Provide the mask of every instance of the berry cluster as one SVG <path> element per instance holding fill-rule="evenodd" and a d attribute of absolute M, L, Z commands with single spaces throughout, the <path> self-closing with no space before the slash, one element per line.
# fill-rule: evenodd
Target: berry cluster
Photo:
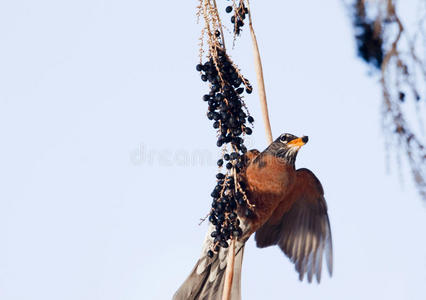
<path fill-rule="evenodd" d="M 359 55 L 365 62 L 373 64 L 376 68 L 380 69 L 383 61 L 384 56 L 383 49 L 383 41 L 380 34 L 376 34 L 374 28 L 374 22 L 365 22 L 365 20 L 357 20 L 355 26 L 358 31 L 355 37 L 356 39 L 358 50 Z"/>
<path fill-rule="evenodd" d="M 246 17 L 246 14 L 248 14 L 248 10 L 246 6 L 244 5 L 243 1 L 241 1 L 236 9 L 234 14 L 231 18 L 231 23 L 235 24 L 234 25 L 234 33 L 238 35 L 240 34 L 241 30 L 241 29 L 244 25 L 244 21 Z M 233 7 L 231 6 L 227 6 L 225 10 L 227 13 L 231 13 L 233 9 Z"/>
<path fill-rule="evenodd" d="M 358 50 L 358 55 L 366 62 L 371 64 L 380 70 L 384 57 L 383 44 L 382 34 L 380 32 L 376 32 L 375 25 L 375 21 L 370 20 L 367 16 L 365 6 L 363 0 L 356 0 L 354 7 L 354 25 L 356 32 L 355 36 Z"/>
<path fill-rule="evenodd" d="M 212 249 L 208 251 L 208 256 L 212 257 L 221 247 L 227 248 L 229 239 L 241 236 L 242 232 L 237 213 L 237 209 L 244 209 L 246 216 L 250 218 L 253 214 L 244 191 L 244 183 L 238 180 L 238 175 L 244 166 L 243 155 L 247 150 L 244 144 L 244 140 L 241 136 L 246 134 L 250 135 L 253 130 L 246 125 L 255 121 L 248 114 L 241 97 L 244 92 L 251 94 L 252 88 L 246 79 L 241 76 L 227 55 L 225 51 L 215 46 L 212 57 L 205 63 L 196 65 L 196 69 L 201 72 L 201 80 L 210 82 L 210 92 L 202 97 L 208 104 L 208 110 L 207 115 L 208 119 L 213 121 L 213 128 L 218 130 L 217 147 L 230 146 L 230 153 L 226 153 L 217 162 L 218 167 L 225 168 L 225 173 L 219 172 L 216 176 L 218 182 L 211 195 L 213 199 L 209 220 L 216 228 L 210 235 L 214 240 Z"/>

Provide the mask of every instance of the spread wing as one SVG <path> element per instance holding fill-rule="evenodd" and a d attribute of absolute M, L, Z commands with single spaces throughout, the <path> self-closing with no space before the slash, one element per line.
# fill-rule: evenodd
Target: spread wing
<path fill-rule="evenodd" d="M 299 272 L 299 279 L 303 280 L 305 273 L 310 283 L 315 273 L 318 282 L 320 282 L 323 256 L 325 255 L 327 266 L 331 277 L 333 265 L 332 248 L 332 240 L 327 208 L 322 187 L 320 182 L 310 170 L 306 169 L 299 169 L 296 173 L 296 181 L 295 188 L 288 197 L 290 199 L 285 199 L 282 206 L 279 206 L 269 220 L 260 228 L 256 232 L 255 239 L 258 247 L 262 248 L 273 245 L 278 245 L 281 249 L 290 259 L 295 265 L 296 270 Z M 289 201 L 294 202 L 290 209 L 286 211 L 285 207 Z"/>

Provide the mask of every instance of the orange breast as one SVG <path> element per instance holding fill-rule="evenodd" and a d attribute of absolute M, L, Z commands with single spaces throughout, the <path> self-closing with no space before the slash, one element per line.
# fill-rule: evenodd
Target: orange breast
<path fill-rule="evenodd" d="M 278 206 L 291 206 L 291 203 L 285 204 L 286 196 L 291 189 L 295 178 L 295 171 L 293 167 L 287 164 L 271 155 L 267 154 L 261 156 L 250 162 L 250 163 L 245 171 L 244 177 L 247 184 L 247 191 L 249 200 L 254 206 L 255 216 L 252 221 L 252 230 L 254 231 L 266 222 Z"/>

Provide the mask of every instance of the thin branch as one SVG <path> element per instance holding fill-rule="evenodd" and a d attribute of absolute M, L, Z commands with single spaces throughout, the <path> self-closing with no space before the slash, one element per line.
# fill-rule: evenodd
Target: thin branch
<path fill-rule="evenodd" d="M 226 50 L 224 34 L 223 29 L 222 23 L 218 12 L 217 16 L 219 25 L 219 28 L 221 33 L 223 49 Z M 214 8 L 215 8 L 217 12 L 218 11 L 217 7 L 216 0 L 213 0 Z"/>
<path fill-rule="evenodd" d="M 225 275 L 224 292 L 223 290 L 222 300 L 231 300 L 231 294 L 233 279 L 234 272 L 235 256 L 235 239 L 231 239 L 230 248 L 228 253 L 227 262 L 227 266 Z"/>
<path fill-rule="evenodd" d="M 268 143 L 272 143 L 273 139 L 271 127 L 269 118 L 265 86 L 264 82 L 263 71 L 259 49 L 255 33 L 253 28 L 251 14 L 250 4 L 248 0 L 247 1 L 248 10 L 249 18 L 249 24 L 251 35 L 253 47 L 255 67 L 256 71 L 258 87 L 258 91 L 262 112 L 266 135 Z"/>

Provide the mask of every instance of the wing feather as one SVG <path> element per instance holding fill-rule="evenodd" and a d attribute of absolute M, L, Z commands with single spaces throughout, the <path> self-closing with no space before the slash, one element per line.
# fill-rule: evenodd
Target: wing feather
<path fill-rule="evenodd" d="M 278 245 L 294 264 L 296 269 L 299 274 L 299 279 L 302 281 L 306 273 L 308 282 L 312 282 L 314 275 L 319 283 L 320 282 L 324 255 L 328 271 L 331 277 L 333 266 L 332 243 L 331 232 L 326 203 L 324 197 L 323 189 L 319 181 L 312 172 L 307 169 L 300 169 L 296 171 L 296 181 L 294 190 L 288 197 L 292 198 L 283 200 L 290 201 L 294 203 L 288 211 L 281 212 L 282 218 L 272 218 L 257 230 L 255 237 L 258 247 L 265 247 L 273 245 Z"/>

